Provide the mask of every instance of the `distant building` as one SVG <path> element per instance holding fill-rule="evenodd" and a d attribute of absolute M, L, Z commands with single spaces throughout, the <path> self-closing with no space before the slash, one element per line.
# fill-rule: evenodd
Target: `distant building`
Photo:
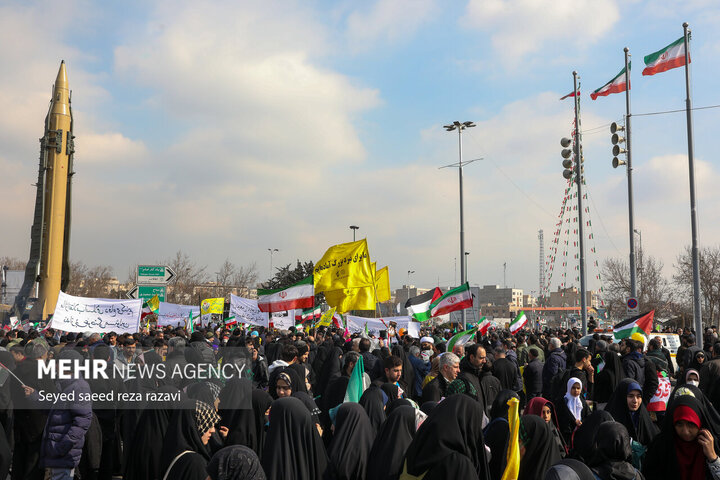
<path fill-rule="evenodd" d="M 399 313 L 395 314 L 402 316 L 407 315 L 407 310 L 405 309 L 405 305 L 408 299 L 418 296 L 429 291 L 431 289 L 423 288 L 419 288 L 415 286 L 411 285 L 403 285 L 403 287 L 395 290 L 394 297 L 395 304 L 399 304 Z"/>
<path fill-rule="evenodd" d="M 549 307 L 572 307 L 580 305 L 580 292 L 576 287 L 562 288 L 558 287 L 557 291 L 550 292 L 550 296 Z M 592 307 L 596 308 L 600 305 L 598 292 L 590 291 L 586 291 L 586 301 L 587 307 Z"/>
<path fill-rule="evenodd" d="M 506 306 L 523 307 L 523 290 L 514 288 L 501 288 L 497 285 L 487 285 L 478 290 L 477 301 L 483 305 L 491 305 Z"/>

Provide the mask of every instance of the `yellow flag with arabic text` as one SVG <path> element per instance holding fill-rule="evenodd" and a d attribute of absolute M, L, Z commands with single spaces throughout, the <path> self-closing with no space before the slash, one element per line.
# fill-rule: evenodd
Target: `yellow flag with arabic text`
<path fill-rule="evenodd" d="M 315 263 L 313 278 L 315 293 L 324 292 L 330 290 L 339 290 L 351 288 L 372 287 L 374 280 L 374 270 L 371 263 L 366 238 L 358 241 L 331 246 L 319 261 Z"/>
<path fill-rule="evenodd" d="M 331 325 L 333 317 L 336 311 L 336 307 L 334 307 L 325 312 L 324 312 L 319 320 L 316 325 L 316 327 L 328 327 Z"/>

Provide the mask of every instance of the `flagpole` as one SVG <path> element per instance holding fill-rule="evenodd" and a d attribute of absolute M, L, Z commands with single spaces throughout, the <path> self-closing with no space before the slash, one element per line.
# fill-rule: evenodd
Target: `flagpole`
<path fill-rule="evenodd" d="M 575 118 L 575 140 L 574 144 L 575 156 L 575 180 L 577 184 L 578 208 L 578 224 L 579 252 L 579 267 L 580 279 L 581 301 L 582 335 L 587 335 L 586 287 L 585 282 L 585 263 L 584 240 L 582 193 L 583 170 L 582 165 L 581 138 L 580 130 L 579 107 L 580 96 L 576 94 L 574 98 Z M 574 92 L 578 91 L 578 74 L 573 70 Z"/>
<path fill-rule="evenodd" d="M 699 274 L 698 226 L 697 221 L 697 208 L 695 194 L 694 144 L 692 114 L 692 103 L 690 85 L 690 69 L 689 42 L 690 30 L 688 29 L 689 23 L 683 23 L 684 35 L 685 59 L 686 101 L 687 134 L 688 144 L 688 155 L 690 194 L 691 216 L 692 244 L 691 250 L 693 271 L 693 302 L 695 335 L 702 335 L 702 327 L 701 294 Z"/>
<path fill-rule="evenodd" d="M 629 226 L 630 252 L 629 256 L 630 276 L 630 296 L 637 299 L 636 261 L 634 239 L 634 205 L 632 181 L 631 130 L 630 90 L 631 86 L 630 82 L 629 47 L 624 48 L 626 95 L 626 161 L 628 192 Z"/>

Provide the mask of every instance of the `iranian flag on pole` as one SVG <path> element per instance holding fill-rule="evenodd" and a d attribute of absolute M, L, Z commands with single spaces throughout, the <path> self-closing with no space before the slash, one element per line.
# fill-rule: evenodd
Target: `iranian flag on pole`
<path fill-rule="evenodd" d="M 596 100 L 598 96 L 606 96 L 613 93 L 618 93 L 626 91 L 626 70 L 624 67 L 614 78 L 601 87 L 596 90 L 590 94 L 592 100 Z"/>
<path fill-rule="evenodd" d="M 431 316 L 434 317 L 444 315 L 454 311 L 472 308 L 473 304 L 473 298 L 470 290 L 469 283 L 466 283 L 447 292 L 439 298 L 432 302 L 430 308 Z"/>
<path fill-rule="evenodd" d="M 459 345 L 464 345 L 468 342 L 471 341 L 475 334 L 478 330 L 478 327 L 475 327 L 468 330 L 462 331 L 453 336 L 448 342 L 446 349 L 449 353 L 453 351 L 454 346 Z"/>
<path fill-rule="evenodd" d="M 664 72 L 671 69 L 680 67 L 685 65 L 685 48 L 684 37 L 681 38 L 660 50 L 644 57 L 644 61 L 646 66 L 641 75 L 652 75 Z"/>
<path fill-rule="evenodd" d="M 580 95 L 580 91 L 578 89 L 577 93 L 576 91 L 574 91 L 560 98 L 560 100 L 563 100 L 571 97 L 575 97 L 577 95 L 575 94 Z"/>
<path fill-rule="evenodd" d="M 278 312 L 299 309 L 312 308 L 314 305 L 314 294 L 313 279 L 312 275 L 284 289 L 258 289 L 258 307 L 261 312 Z"/>
<path fill-rule="evenodd" d="M 511 334 L 514 334 L 521 329 L 526 325 L 528 320 L 524 312 L 525 311 L 520 311 L 516 318 L 511 322 L 510 326 L 510 330 Z"/>
<path fill-rule="evenodd" d="M 488 331 L 491 324 L 490 320 L 489 320 L 484 317 L 482 317 L 480 322 L 478 325 L 478 332 L 482 335 L 486 335 Z"/>

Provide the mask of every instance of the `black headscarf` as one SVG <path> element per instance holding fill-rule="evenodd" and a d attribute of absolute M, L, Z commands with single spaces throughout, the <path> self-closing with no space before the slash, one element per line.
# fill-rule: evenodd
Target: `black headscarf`
<path fill-rule="evenodd" d="M 260 458 L 262 455 L 266 434 L 266 428 L 267 418 L 265 413 L 272 404 L 272 398 L 266 391 L 255 389 L 252 392 L 252 407 L 254 419 L 255 433 L 257 441 L 257 450 L 255 450 Z"/>
<path fill-rule="evenodd" d="M 555 444 L 551 428 L 540 416 L 530 415 L 520 417 L 520 437 L 522 442 L 525 447 L 525 453 L 521 459 L 518 480 L 532 480 L 541 478 L 552 465 L 561 459 L 560 454 Z"/>
<path fill-rule="evenodd" d="M 639 409 L 635 414 L 638 426 L 637 430 L 627 405 L 627 395 L 633 386 L 638 387 L 634 379 L 625 379 L 621 380 L 617 388 L 609 400 L 605 410 L 612 415 L 615 421 L 624 425 L 631 437 L 633 439 L 643 445 L 647 446 L 659 432 L 659 428 L 652 421 L 645 405 L 642 402 Z"/>
<path fill-rule="evenodd" d="M 607 422 L 599 426 L 593 446 L 594 453 L 589 465 L 602 480 L 634 480 L 638 475 L 636 470 L 631 463 L 632 458 L 631 439 L 625 426 L 617 422 Z"/>
<path fill-rule="evenodd" d="M 582 425 L 578 428 L 574 434 L 570 448 L 569 456 L 586 463 L 590 460 L 593 452 L 593 442 L 598 428 L 602 423 L 614 421 L 612 415 L 608 412 L 604 410 L 600 410 L 594 412 L 585 419 Z"/>
<path fill-rule="evenodd" d="M 291 368 L 293 366 L 289 366 L 285 367 L 278 367 L 273 373 L 269 386 L 269 392 L 273 399 L 277 399 L 276 384 L 278 379 L 282 379 L 286 382 L 289 382 L 290 387 L 292 388 L 292 392 L 306 392 L 306 387 L 304 381 L 300 379 L 295 369 Z"/>
<path fill-rule="evenodd" d="M 408 400 L 406 399 L 398 399 L 394 401 L 389 403 L 386 408 L 385 413 L 388 418 L 392 412 L 396 409 L 402 406 L 409 406 L 414 408 L 413 404 Z"/>
<path fill-rule="evenodd" d="M 317 384 L 317 393 L 323 394 L 332 380 L 341 376 L 342 364 L 341 355 L 342 357 L 342 349 L 338 347 L 328 347 L 329 352 L 320 369 Z"/>
<path fill-rule="evenodd" d="M 198 400 L 187 400 L 181 409 L 174 411 L 170 419 L 161 454 L 161 475 L 165 473 L 175 458 L 183 452 L 189 451 L 194 453 L 183 455 L 182 460 L 175 463 L 172 471 L 176 473 L 182 471 L 182 477 L 172 476 L 173 480 L 180 480 L 197 478 L 198 470 L 204 472 L 207 463 L 210 459 L 210 453 L 206 445 L 202 444 L 198 414 L 200 409 Z"/>
<path fill-rule="evenodd" d="M 266 480 L 265 474 L 261 466 L 259 459 L 254 451 L 245 446 L 235 445 L 223 448 L 213 455 L 207 467 L 207 473 L 212 480 Z"/>
<path fill-rule="evenodd" d="M 370 454 L 371 461 L 368 466 L 367 478 L 375 480 L 396 480 L 402 469 L 406 451 L 415 434 L 416 428 L 415 411 L 414 407 L 402 405 L 394 406 L 385 422 L 381 427 L 373 444 Z"/>
<path fill-rule="evenodd" d="M 381 388 L 386 394 L 390 403 L 398 399 L 399 395 L 399 389 L 397 385 L 388 382 L 381 384 Z"/>
<path fill-rule="evenodd" d="M 206 381 L 193 383 L 187 387 L 187 397 L 194 399 L 199 400 L 209 405 L 214 405 L 221 388 L 216 384 Z"/>
<path fill-rule="evenodd" d="M 392 354 L 402 359 L 403 363 L 402 368 L 401 380 L 404 384 L 408 390 L 412 390 L 415 380 L 415 375 L 414 368 L 411 363 L 406 352 L 402 346 L 397 344 L 393 345 L 391 350 Z M 407 391 L 406 395 L 410 393 Z"/>
<path fill-rule="evenodd" d="M 131 441 L 127 442 L 128 454 L 123 476 L 128 479 L 137 478 L 146 478 L 150 479 L 161 478 L 164 473 L 161 469 L 162 458 L 161 454 L 171 416 L 173 415 L 172 404 L 168 402 L 162 402 L 162 405 L 158 405 L 153 408 L 146 409 L 142 412 Z M 177 393 L 178 389 L 174 386 L 164 385 L 157 390 L 161 393 Z"/>
<path fill-rule="evenodd" d="M 241 445 L 246 446 L 257 452 L 258 448 L 257 430 L 255 424 L 255 418 L 251 398 L 252 384 L 250 379 L 231 378 L 220 392 L 218 411 L 221 418 L 220 425 L 228 428 L 228 434 L 224 442 L 224 446 Z"/>
<path fill-rule="evenodd" d="M 592 471 L 586 464 L 574 459 L 564 459 L 554 465 L 545 473 L 544 480 L 596 480 Z"/>
<path fill-rule="evenodd" d="M 619 383 L 625 376 L 624 371 L 620 357 L 614 352 L 608 351 L 603 353 L 604 368 L 596 375 L 593 390 L 593 398 L 597 403 L 607 403 L 609 399 L 616 390 Z"/>
<path fill-rule="evenodd" d="M 374 435 L 378 432 L 380 427 L 386 418 L 385 408 L 385 404 L 387 401 L 387 396 L 382 389 L 372 385 L 362 395 L 359 401 L 359 403 L 364 409 L 369 419 Z"/>
<path fill-rule="evenodd" d="M 356 403 L 346 402 L 341 405 L 337 412 L 334 436 L 329 449 L 329 458 L 334 471 L 334 477 L 338 480 L 365 480 L 368 466 L 369 455 L 375 435 L 363 407 Z"/>
<path fill-rule="evenodd" d="M 662 478 L 670 478 L 677 479 L 681 478 L 680 467 L 677 458 L 675 442 L 674 415 L 675 409 L 681 406 L 687 406 L 695 412 L 701 420 L 701 428 L 707 428 L 714 437 L 714 445 L 716 453 L 720 453 L 719 439 L 718 432 L 713 424 L 708 421 L 709 414 L 702 401 L 698 398 L 696 393 L 688 388 L 679 388 L 669 401 L 661 431 L 649 445 L 643 465 L 643 473 L 647 479 Z"/>
<path fill-rule="evenodd" d="M 308 393 L 302 392 L 294 392 L 291 396 L 301 400 L 310 413 L 314 423 L 320 423 L 320 411 L 316 403 L 312 397 Z"/>
<path fill-rule="evenodd" d="M 518 398 L 518 394 L 511 390 L 502 390 L 498 394 L 492 404 L 491 411 L 491 421 L 486 427 L 484 431 L 485 442 L 491 451 L 491 459 L 489 463 L 491 478 L 500 478 L 506 466 L 507 458 L 507 451 L 509 435 L 509 424 L 507 420 L 508 412 L 508 408 L 507 401 L 512 397 Z"/>
<path fill-rule="evenodd" d="M 425 475 L 423 480 L 467 479 L 471 480 L 475 479 L 486 480 L 490 478 L 482 432 L 483 411 L 478 402 L 465 395 L 453 395 L 438 404 L 418 430 L 414 439 L 408 448 L 404 469 L 408 474 L 416 476 Z"/>
<path fill-rule="evenodd" d="M 299 399 L 291 397 L 276 399 L 271 405 L 270 424 L 267 432 L 266 443 L 269 448 L 264 448 L 261 461 L 268 480 L 301 479 L 320 479 L 325 478 L 328 472 L 328 457 L 321 439 L 312 420 L 310 413 Z"/>
<path fill-rule="evenodd" d="M 431 415 L 430 414 L 437 406 L 439 402 L 433 401 L 423 403 L 420 407 L 420 410 L 427 415 Z"/>

